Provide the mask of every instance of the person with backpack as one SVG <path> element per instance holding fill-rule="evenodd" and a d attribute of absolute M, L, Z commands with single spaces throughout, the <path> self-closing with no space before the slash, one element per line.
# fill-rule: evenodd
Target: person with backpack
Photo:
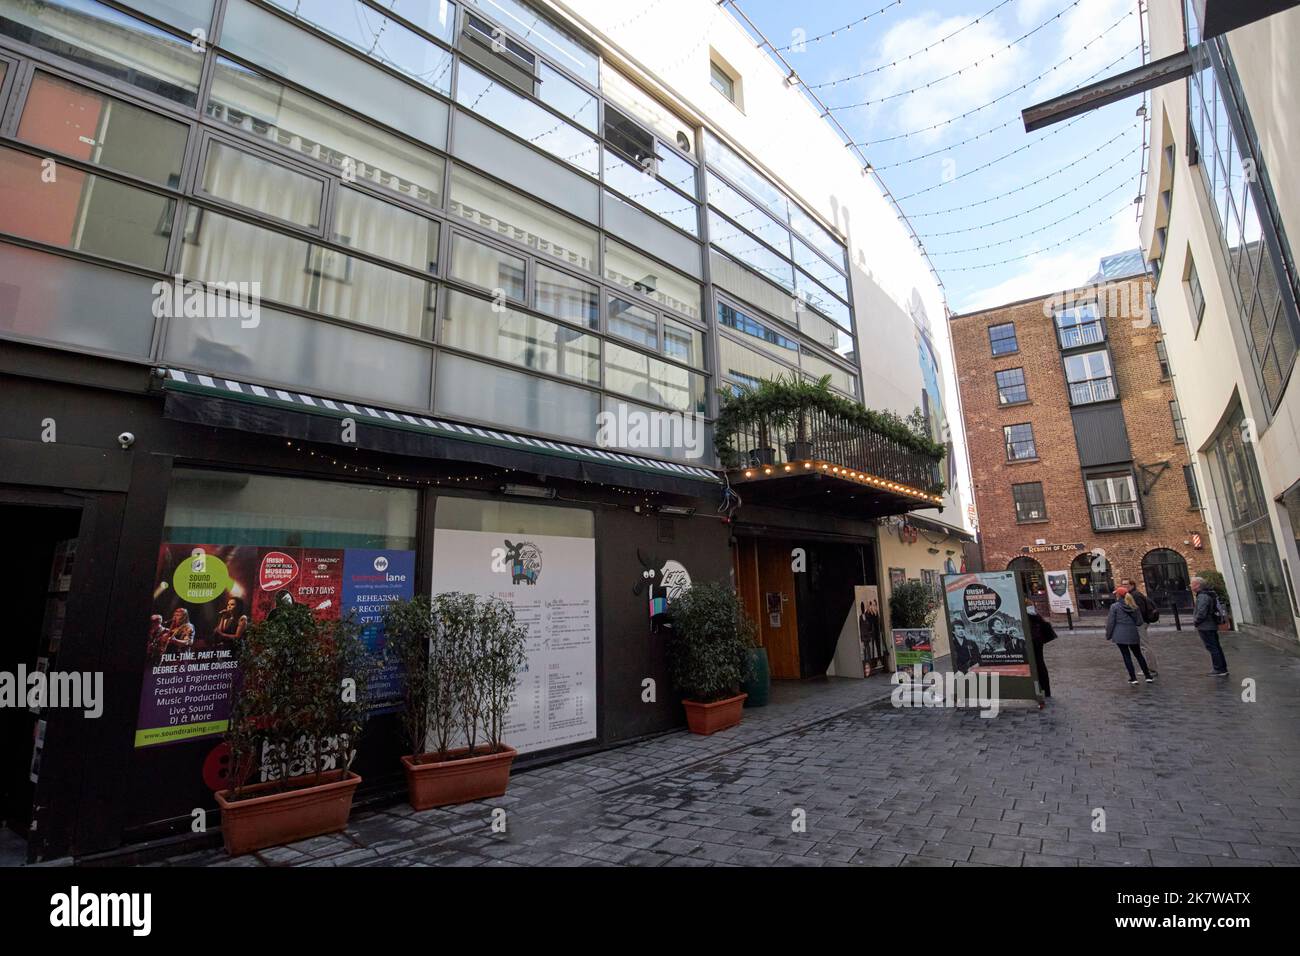
<path fill-rule="evenodd" d="M 1202 642 L 1211 657 L 1213 669 L 1210 676 L 1223 677 L 1228 676 L 1228 667 L 1218 634 L 1219 625 L 1227 621 L 1226 612 L 1218 595 L 1203 578 L 1196 576 L 1191 579 L 1191 589 L 1195 597 L 1195 609 L 1193 623 Z"/>
<path fill-rule="evenodd" d="M 1026 607 L 1030 629 L 1030 636 L 1034 649 L 1034 655 L 1037 666 L 1039 683 L 1044 693 L 1045 698 L 1051 698 L 1050 678 L 1043 651 L 1045 644 L 1057 638 L 1057 633 L 1051 624 L 1040 615 L 1036 606 L 1031 601 Z"/>
<path fill-rule="evenodd" d="M 1141 641 L 1143 642 L 1145 655 L 1153 676 L 1158 676 L 1158 669 L 1154 645 L 1148 644 L 1148 636 L 1149 626 L 1159 620 L 1160 612 L 1154 601 L 1137 589 L 1136 582 L 1132 579 L 1125 578 L 1120 582 L 1133 597 L 1143 621 L 1139 628 Z"/>
<path fill-rule="evenodd" d="M 1147 683 L 1153 683 L 1154 679 L 1140 646 L 1140 625 L 1142 621 L 1136 602 L 1126 587 L 1120 586 L 1114 592 L 1116 599 L 1109 609 L 1106 625 L 1106 638 L 1118 646 L 1122 654 L 1131 685 L 1139 684 L 1133 666 L 1133 656 L 1137 659 Z"/>

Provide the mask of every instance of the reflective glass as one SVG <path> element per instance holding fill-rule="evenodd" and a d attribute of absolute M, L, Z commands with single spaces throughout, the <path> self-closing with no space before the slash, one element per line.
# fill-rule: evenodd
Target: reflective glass
<path fill-rule="evenodd" d="M 187 106 L 195 107 L 203 56 L 192 49 L 188 39 L 182 39 L 93 0 L 0 0 L 0 33 L 163 98 Z"/>
<path fill-rule="evenodd" d="M 741 384 L 752 387 L 764 379 L 773 380 L 783 376 L 791 376 L 795 374 L 793 369 L 770 359 L 751 349 L 742 346 L 726 336 L 719 336 L 720 373 Z"/>
<path fill-rule="evenodd" d="M 593 335 L 513 309 L 499 307 L 491 301 L 449 289 L 440 331 L 440 343 L 478 355 L 493 358 L 536 371 L 573 379 L 588 384 L 599 384 L 599 340 Z"/>
<path fill-rule="evenodd" d="M 597 56 L 570 33 L 544 17 L 531 6 L 517 0 L 469 0 L 470 4 L 492 17 L 511 34 L 538 49 L 546 56 L 593 87 L 598 86 L 600 77 Z"/>
<path fill-rule="evenodd" d="M 713 134 L 705 129 L 705 155 L 708 163 L 716 168 L 732 181 L 743 188 L 779 220 L 783 222 L 788 221 L 789 213 L 788 203 L 782 192 Z"/>
<path fill-rule="evenodd" d="M 210 25 L 213 4 L 213 0 L 125 0 L 124 4 L 155 19 L 179 28 L 187 33 L 197 30 L 207 31 Z"/>
<path fill-rule="evenodd" d="M 789 222 L 795 232 L 842 270 L 847 270 L 847 256 L 845 248 L 841 243 L 795 203 L 791 202 L 789 206 Z M 816 270 L 806 265 L 810 272 L 816 274 Z"/>
<path fill-rule="evenodd" d="M 792 363 L 797 363 L 799 347 L 796 340 L 769 324 L 753 317 L 725 303 L 718 303 L 718 324 L 722 327 L 728 328 L 754 340 L 754 344 Z"/>
<path fill-rule="evenodd" d="M 603 150 L 605 182 L 624 196 L 657 214 L 662 218 L 694 236 L 698 236 L 698 210 L 695 203 L 666 186 L 652 175 L 625 161 L 607 149 Z"/>
<path fill-rule="evenodd" d="M 385 7 L 427 33 L 450 44 L 454 36 L 456 20 L 456 5 L 446 0 L 375 0 L 379 5 Z"/>
<path fill-rule="evenodd" d="M 703 338 L 701 330 L 664 318 L 662 352 L 667 356 L 697 368 L 704 368 L 703 345 Z"/>
<path fill-rule="evenodd" d="M 801 270 L 796 270 L 797 288 L 807 304 L 844 327 L 850 327 L 852 323 L 851 314 L 848 307 L 819 284 L 813 281 Z"/>
<path fill-rule="evenodd" d="M 773 220 L 770 216 L 739 193 L 715 177 L 709 177 L 708 188 L 708 202 L 734 222 L 770 246 L 783 257 L 790 258 L 790 235 L 787 229 Z M 711 233 L 711 239 L 717 239 Z"/>
<path fill-rule="evenodd" d="M 539 263 L 534 266 L 534 306 L 537 310 L 555 317 L 593 328 L 599 328 L 599 292 L 597 287 L 561 271 Z"/>
<path fill-rule="evenodd" d="M 461 235 L 455 235 L 452 240 L 451 275 L 490 291 L 494 294 L 521 301 L 525 298 L 525 260 Z"/>
<path fill-rule="evenodd" d="M 343 187 L 337 190 L 332 238 L 337 243 L 353 247 L 422 271 L 436 272 L 438 267 L 439 224 L 399 206 L 386 202 L 355 189 Z"/>
<path fill-rule="evenodd" d="M 607 389 L 640 400 L 682 411 L 705 413 L 705 381 L 704 377 L 677 366 L 607 341 L 605 345 L 605 383 Z"/>
<path fill-rule="evenodd" d="M 854 397 L 857 397 L 857 377 L 849 372 L 815 354 L 810 349 L 802 349 L 801 354 L 801 368 L 815 379 L 830 375 L 830 386 Z"/>
<path fill-rule="evenodd" d="M 547 379 L 528 372 L 516 371 L 475 361 L 444 350 L 438 355 L 435 385 L 435 410 L 438 414 L 470 421 L 479 421 L 537 433 L 558 435 L 586 443 L 595 442 L 600 399 L 597 392 Z"/>
<path fill-rule="evenodd" d="M 613 296 L 609 300 L 607 327 L 609 333 L 654 350 L 658 350 L 658 315 L 650 310 Z"/>
<path fill-rule="evenodd" d="M 597 131 L 598 121 L 598 102 L 596 96 L 568 79 L 544 62 L 538 64 L 539 76 L 538 98 L 566 117 L 593 132 Z"/>
<path fill-rule="evenodd" d="M 688 153 L 694 153 L 694 131 L 692 127 L 611 67 L 605 60 L 601 62 L 601 81 L 602 91 L 606 97 L 657 134 L 659 138 Z M 679 186 L 678 177 L 683 166 L 690 170 L 693 179 L 694 166 L 674 155 L 669 159 L 664 150 L 660 159 L 673 163 L 675 172 L 664 177 Z M 681 187 L 691 194 L 695 192 L 693 184 Z"/>
<path fill-rule="evenodd" d="M 794 270 L 790 262 L 780 257 L 769 248 L 711 209 L 709 215 L 709 236 L 711 243 L 728 253 L 738 260 L 789 291 L 794 291 Z"/>
<path fill-rule="evenodd" d="M 209 146 L 203 176 L 202 189 L 209 194 L 307 228 L 314 228 L 319 225 L 325 183 L 255 155 L 214 140 Z"/>
<path fill-rule="evenodd" d="M 644 256 L 611 240 L 606 240 L 605 279 L 649 297 L 662 306 L 695 320 L 699 321 L 701 289 L 700 285 Z"/>
<path fill-rule="evenodd" d="M 806 273 L 841 299 L 847 302 L 849 297 L 847 280 L 844 275 L 811 250 L 802 240 L 795 238 L 793 243 L 795 263 Z"/>
<path fill-rule="evenodd" d="M 98 166 L 121 171 L 167 186 L 178 187 L 189 129 L 185 125 L 124 101 L 38 71 L 34 75 L 16 135 L 18 139 Z"/>

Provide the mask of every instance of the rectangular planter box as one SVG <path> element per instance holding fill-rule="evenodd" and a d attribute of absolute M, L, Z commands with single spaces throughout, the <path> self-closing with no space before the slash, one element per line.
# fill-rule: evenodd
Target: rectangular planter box
<path fill-rule="evenodd" d="M 345 829 L 349 818 L 355 791 L 363 778 L 349 771 L 333 771 L 320 775 L 321 783 L 282 791 L 280 781 L 257 784 L 245 789 L 246 796 L 231 803 L 232 790 L 219 791 L 215 796 L 221 812 L 223 839 L 227 852 L 233 856 Z M 290 778 L 296 780 L 317 779 L 313 778 Z"/>
<path fill-rule="evenodd" d="M 708 735 L 727 729 L 740 723 L 747 694 L 742 693 L 734 697 L 711 703 L 701 703 L 683 699 L 689 729 L 692 733 Z"/>
<path fill-rule="evenodd" d="M 401 757 L 407 778 L 409 803 L 417 811 L 435 807 L 465 803 L 503 795 L 508 787 L 511 765 L 518 752 L 513 748 L 505 746 L 498 752 L 469 757 L 469 747 L 449 751 L 450 760 L 434 760 L 435 754 Z"/>

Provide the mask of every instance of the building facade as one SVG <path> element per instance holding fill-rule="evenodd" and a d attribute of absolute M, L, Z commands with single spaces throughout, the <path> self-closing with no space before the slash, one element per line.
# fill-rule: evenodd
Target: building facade
<path fill-rule="evenodd" d="M 986 569 L 1021 571 L 1026 592 L 1046 610 L 1049 605 L 1045 572 L 1068 571 L 1073 606 L 1082 615 L 1104 612 L 1119 579 L 1134 577 L 1159 605 L 1190 608 L 1189 575 L 1214 568 L 1189 455 L 1157 317 L 1147 309 L 1149 282 L 1142 273 L 953 318 L 952 324 L 980 524 L 979 541 Z"/>
<path fill-rule="evenodd" d="M 220 743 L 233 643 L 285 593 L 324 614 L 359 613 L 382 660 L 376 610 L 395 597 L 457 589 L 509 594 L 538 627 L 510 738 L 528 761 L 577 753 L 679 726 L 679 704 L 667 690 L 647 704 L 644 679 L 666 685 L 664 611 L 692 580 L 734 579 L 765 626 L 761 638 L 792 678 L 824 674 L 859 585 L 884 585 L 877 519 L 918 509 L 956 543 L 969 537 L 965 445 L 951 418 L 958 403 L 942 295 L 889 203 L 797 88 L 730 15 L 706 0 L 668 0 L 630 15 L 619 4 L 420 0 L 0 0 L 0 516 L 27 549 L 6 558 L 16 632 L 0 670 L 103 674 L 102 710 L 93 720 L 69 709 L 3 710 L 0 816 L 39 859 L 184 833 L 230 775 Z M 855 436 L 871 459 L 818 434 L 809 445 L 780 443 L 752 488 L 714 452 L 719 393 L 782 377 L 824 381 L 835 394 L 904 416 L 920 408 L 931 439 L 948 444 L 943 472 L 876 435 Z M 395 715 L 377 705 L 354 767 L 376 791 L 400 785 Z M 543 641 L 558 606 L 563 651 Z M 806 575 L 787 578 L 793 549 L 808 557 Z"/>
<path fill-rule="evenodd" d="M 1300 111 L 1299 74 L 1293 53 L 1300 40 L 1300 10 L 1291 9 L 1210 39 L 1202 38 L 1193 3 L 1153 0 L 1148 6 L 1153 59 L 1190 49 L 1194 66 L 1191 77 L 1159 87 L 1150 93 L 1150 166 L 1142 205 L 1141 243 L 1156 280 L 1155 297 L 1164 325 L 1167 349 L 1219 567 L 1223 570 L 1236 621 L 1285 646 L 1295 647 L 1299 622 L 1294 580 L 1300 517 L 1300 394 L 1291 382 L 1300 335 L 1299 284 L 1291 238 L 1300 227 L 1300 186 L 1291 175 L 1300 140 L 1292 118 Z"/>

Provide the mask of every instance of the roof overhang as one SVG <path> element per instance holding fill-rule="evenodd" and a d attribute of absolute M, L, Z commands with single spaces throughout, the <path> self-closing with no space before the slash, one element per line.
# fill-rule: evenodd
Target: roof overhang
<path fill-rule="evenodd" d="M 932 508 L 943 510 L 943 496 L 821 459 L 810 459 L 796 462 L 746 467 L 729 471 L 729 480 L 746 501 L 785 508 L 825 510 L 860 518 L 875 518 Z"/>

